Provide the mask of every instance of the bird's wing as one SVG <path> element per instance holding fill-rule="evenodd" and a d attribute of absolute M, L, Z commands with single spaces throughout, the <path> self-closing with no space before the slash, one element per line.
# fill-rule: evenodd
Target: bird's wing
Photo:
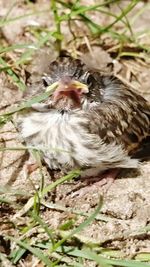
<path fill-rule="evenodd" d="M 103 142 L 109 143 L 115 140 L 119 143 L 122 143 L 129 153 L 133 153 L 139 146 L 143 139 L 150 136 L 150 105 L 144 98 L 125 86 L 122 82 L 113 76 L 109 76 L 101 75 L 98 73 L 93 77 L 98 81 L 99 89 L 101 96 L 99 104 L 92 109 L 94 110 L 88 112 L 90 117 L 90 131 L 98 134 L 105 141 Z M 91 91 L 92 94 L 92 88 Z"/>

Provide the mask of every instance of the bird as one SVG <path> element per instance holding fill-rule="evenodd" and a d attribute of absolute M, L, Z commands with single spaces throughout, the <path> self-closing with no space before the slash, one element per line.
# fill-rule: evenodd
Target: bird
<path fill-rule="evenodd" d="M 145 98 L 125 84 L 112 74 L 104 73 L 100 70 L 93 70 L 80 59 L 65 55 L 61 55 L 56 59 L 50 63 L 48 72 L 41 77 L 42 83 L 41 91 L 47 91 L 53 87 L 54 89 L 51 95 L 45 100 L 39 103 L 34 103 L 29 110 L 18 115 L 18 123 L 21 134 L 27 145 L 40 149 L 42 159 L 51 170 L 62 170 L 66 172 L 73 169 L 81 169 L 81 177 L 98 177 L 105 172 L 112 171 L 112 176 L 116 177 L 117 172 L 112 170 L 117 170 L 128 168 L 138 168 L 140 160 L 136 157 L 136 153 L 140 150 L 142 145 L 150 136 L 150 104 Z"/>

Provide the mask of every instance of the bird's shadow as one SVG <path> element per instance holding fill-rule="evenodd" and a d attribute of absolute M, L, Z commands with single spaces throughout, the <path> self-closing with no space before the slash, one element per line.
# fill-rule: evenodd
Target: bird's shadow
<path fill-rule="evenodd" d="M 121 179 L 130 178 L 134 178 L 132 179 L 136 178 L 141 175 L 141 171 L 138 169 L 122 169 L 119 174 L 117 178 L 115 179 Z"/>
<path fill-rule="evenodd" d="M 86 193 L 90 191 L 90 185 L 91 187 L 95 185 L 95 189 L 99 188 L 99 186 L 97 187 L 96 185 L 98 181 L 98 177 L 96 177 L 96 181 L 95 182 L 95 177 L 87 177 L 80 179 L 82 178 L 78 177 L 74 179 L 76 186 L 70 190 L 67 194 L 67 196 L 71 195 L 72 193 L 74 194 L 82 189 L 86 188 L 89 189 L 89 190 L 85 190 Z M 141 176 L 141 173 L 139 169 L 121 169 L 119 173 L 115 180 L 127 179 L 128 178 L 134 178 L 132 179 L 139 177 L 140 174 Z M 103 181 L 101 186 L 100 186 L 102 190 L 102 193 L 106 193 L 109 189 L 114 181 L 109 183 L 109 180 L 107 184 L 107 182 L 103 184 Z M 99 176 L 99 181 L 103 180 L 104 179 L 105 181 L 105 178 L 101 178 L 101 173 Z M 77 184 L 78 182 L 78 186 Z"/>

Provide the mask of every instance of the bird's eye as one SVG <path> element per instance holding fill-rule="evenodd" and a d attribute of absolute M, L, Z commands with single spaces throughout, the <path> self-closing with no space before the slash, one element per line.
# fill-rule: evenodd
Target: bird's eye
<path fill-rule="evenodd" d="M 87 78 L 87 83 L 89 86 L 90 87 L 92 85 L 93 79 L 92 75 L 89 74 Z"/>
<path fill-rule="evenodd" d="M 44 86 L 47 87 L 48 86 L 48 82 L 46 78 L 47 77 L 42 77 L 42 81 Z"/>
<path fill-rule="evenodd" d="M 47 76 L 43 76 L 42 79 L 43 84 L 46 88 L 48 86 L 53 82 L 51 78 Z"/>
<path fill-rule="evenodd" d="M 86 72 L 82 75 L 81 80 L 82 82 L 88 85 L 89 88 L 92 84 L 93 77 L 92 76 L 89 72 Z"/>

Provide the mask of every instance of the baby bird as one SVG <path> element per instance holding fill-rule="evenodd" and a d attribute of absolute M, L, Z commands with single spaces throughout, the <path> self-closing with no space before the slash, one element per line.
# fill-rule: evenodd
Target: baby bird
<path fill-rule="evenodd" d="M 95 177 L 106 170 L 120 168 L 138 168 L 138 160 L 134 156 L 141 146 L 141 145 L 150 135 L 150 104 L 141 96 L 129 88 L 114 76 L 107 74 L 101 74 L 100 72 L 89 69 L 81 60 L 72 58 L 67 56 L 62 56 L 50 64 L 49 73 L 43 77 L 43 82 L 46 91 L 50 85 L 55 87 L 54 92 L 44 102 L 33 104 L 31 109 L 25 113 L 19 115 L 18 120 L 22 136 L 27 144 L 40 149 L 43 161 L 45 161 L 49 168 L 54 170 L 59 169 L 66 171 L 78 168 L 82 169 L 82 176 Z"/>

